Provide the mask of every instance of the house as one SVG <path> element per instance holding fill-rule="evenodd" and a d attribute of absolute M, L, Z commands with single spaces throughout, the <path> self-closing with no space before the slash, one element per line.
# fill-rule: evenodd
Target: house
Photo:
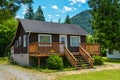
<path fill-rule="evenodd" d="M 120 59 L 120 52 L 116 50 L 114 50 L 111 52 L 108 50 L 107 49 L 106 56 L 107 58 L 111 58 Z"/>
<path fill-rule="evenodd" d="M 18 22 L 19 22 L 17 30 L 15 35 L 11 43 L 10 44 L 11 49 L 11 53 L 13 57 L 14 61 L 15 61 L 20 64 L 25 65 L 31 65 L 35 64 L 40 65 L 41 62 L 46 60 L 43 60 L 49 56 L 49 55 L 53 54 L 53 53 L 58 55 L 59 56 L 66 57 L 70 64 L 74 66 L 78 67 L 82 64 L 78 64 L 79 60 L 76 58 L 80 58 L 82 55 L 82 59 L 86 61 L 90 66 L 93 66 L 93 62 L 91 57 L 89 53 L 93 54 L 99 54 L 99 45 L 97 44 L 91 46 L 91 44 L 85 44 L 86 42 L 86 35 L 89 34 L 80 27 L 76 25 L 72 24 L 61 24 L 57 23 L 47 22 L 32 20 L 23 19 L 19 19 Z M 94 49 L 94 53 L 92 51 L 91 53 L 91 49 L 93 51 Z M 81 43 L 81 47 L 80 45 Z M 97 48 L 94 48 L 95 47 Z"/>

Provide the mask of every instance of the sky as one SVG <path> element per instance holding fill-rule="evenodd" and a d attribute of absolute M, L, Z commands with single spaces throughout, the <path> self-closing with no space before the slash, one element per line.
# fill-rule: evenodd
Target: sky
<path fill-rule="evenodd" d="M 52 18 L 53 23 L 54 22 L 58 22 L 58 19 L 61 18 L 61 22 L 64 22 L 66 16 L 68 13 L 70 17 L 71 17 L 81 12 L 82 11 L 87 10 L 85 9 L 89 9 L 89 7 L 87 3 L 88 0 L 32 0 L 35 2 L 32 4 L 34 12 L 36 12 L 36 11 L 39 6 L 40 5 L 43 11 L 45 18 L 46 21 L 50 22 Z M 24 15 L 26 11 L 27 5 L 21 5 L 21 7 L 19 11 L 17 13 L 16 18 L 19 18 L 24 19 Z"/>

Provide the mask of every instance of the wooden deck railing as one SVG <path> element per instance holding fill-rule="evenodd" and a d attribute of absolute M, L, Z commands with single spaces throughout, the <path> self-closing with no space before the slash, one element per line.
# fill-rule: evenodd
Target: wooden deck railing
<path fill-rule="evenodd" d="M 32 53 L 64 53 L 64 44 L 62 43 L 56 42 L 50 43 L 46 43 L 34 42 L 35 43 L 30 43 L 29 48 L 29 52 Z"/>
<path fill-rule="evenodd" d="M 93 60 L 89 53 L 80 45 L 79 49 L 80 53 L 87 62 L 93 67 Z"/>
<path fill-rule="evenodd" d="M 100 53 L 100 45 L 98 44 L 91 44 L 81 43 L 80 45 L 91 55 L 99 55 Z"/>
<path fill-rule="evenodd" d="M 65 53 L 66 57 L 72 66 L 76 66 L 77 64 L 77 60 L 69 50 L 65 47 Z"/>

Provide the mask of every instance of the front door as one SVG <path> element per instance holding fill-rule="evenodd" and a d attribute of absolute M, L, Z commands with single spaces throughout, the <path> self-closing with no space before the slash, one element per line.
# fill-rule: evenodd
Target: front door
<path fill-rule="evenodd" d="M 67 35 L 60 35 L 60 43 L 64 43 L 67 48 Z"/>
<path fill-rule="evenodd" d="M 64 43 L 66 48 L 67 46 L 67 35 L 60 35 L 60 39 L 59 37 L 60 41 L 59 39 L 60 43 L 63 43 Z M 60 52 L 64 52 L 64 45 L 62 44 L 60 46 Z"/>

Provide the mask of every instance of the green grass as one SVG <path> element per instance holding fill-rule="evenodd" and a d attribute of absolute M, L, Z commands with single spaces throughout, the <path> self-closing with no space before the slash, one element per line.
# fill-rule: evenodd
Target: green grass
<path fill-rule="evenodd" d="M 8 57 L 0 57 L 0 64 L 4 64 L 8 63 Z"/>
<path fill-rule="evenodd" d="M 103 56 L 103 60 L 106 62 L 113 63 L 120 63 L 120 59 L 111 59 L 104 57 Z"/>
<path fill-rule="evenodd" d="M 60 75 L 57 77 L 58 78 L 54 80 L 120 80 L 120 69 L 117 70 L 110 70 L 100 71 L 85 73 L 80 74 L 68 75 Z"/>

